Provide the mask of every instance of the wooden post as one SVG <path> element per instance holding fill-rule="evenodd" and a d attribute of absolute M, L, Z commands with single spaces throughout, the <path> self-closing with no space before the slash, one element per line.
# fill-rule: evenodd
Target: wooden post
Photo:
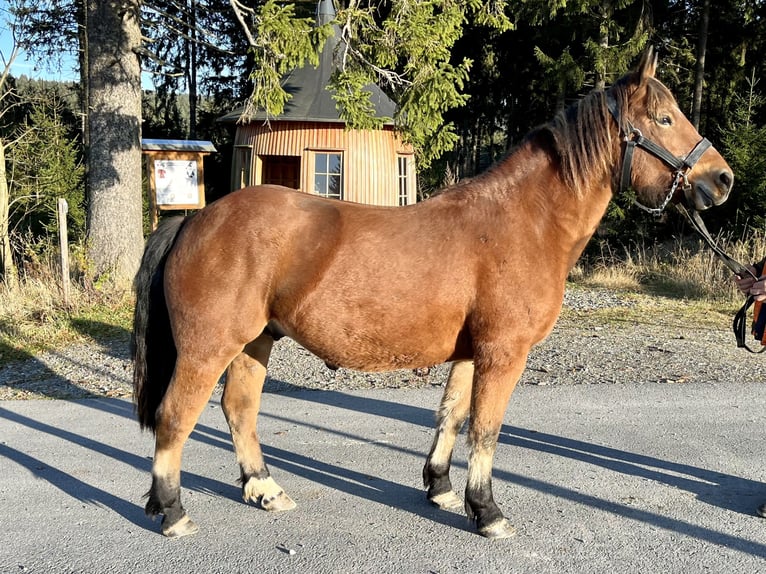
<path fill-rule="evenodd" d="M 153 154 L 147 154 L 146 159 L 145 158 L 148 184 L 148 197 L 151 231 L 156 230 L 158 223 L 158 211 L 156 201 L 156 187 L 155 176 L 152 164 L 153 162 Z"/>
<path fill-rule="evenodd" d="M 65 307 L 69 307 L 70 301 L 69 253 L 68 252 L 68 235 L 67 222 L 68 204 L 65 199 L 59 198 L 57 202 L 57 208 L 59 233 L 60 255 L 63 301 Z"/>

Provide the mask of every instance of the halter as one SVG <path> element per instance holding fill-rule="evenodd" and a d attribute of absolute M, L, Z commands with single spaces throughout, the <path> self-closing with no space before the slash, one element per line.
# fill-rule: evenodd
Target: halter
<path fill-rule="evenodd" d="M 625 149 L 623 155 L 619 191 L 623 192 L 627 190 L 630 184 L 633 154 L 636 147 L 643 149 L 662 161 L 674 170 L 671 188 L 661 204 L 653 208 L 646 206 L 634 200 L 635 205 L 652 215 L 659 216 L 670 202 L 681 184 L 684 191 L 690 188 L 687 174 L 712 144 L 708 139 L 703 137 L 683 159 L 674 155 L 662 146 L 643 136 L 642 132 L 636 128 L 626 119 L 622 121 L 621 114 L 616 100 L 610 91 L 606 91 L 606 99 L 608 108 L 618 125 L 621 136 L 625 142 Z"/>

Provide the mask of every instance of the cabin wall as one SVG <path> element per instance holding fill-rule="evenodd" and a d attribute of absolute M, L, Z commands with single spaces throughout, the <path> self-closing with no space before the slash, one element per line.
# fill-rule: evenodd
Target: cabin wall
<path fill-rule="evenodd" d="M 262 156 L 300 156 L 300 190 L 313 192 L 314 152 L 341 152 L 343 156 L 343 199 L 350 201 L 379 205 L 399 205 L 400 184 L 399 175 L 399 157 L 405 158 L 410 176 L 407 192 L 407 204 L 416 202 L 416 181 L 414 156 L 412 147 L 404 144 L 390 126 L 380 130 L 347 130 L 343 123 L 272 121 L 269 125 L 254 123 L 238 125 L 235 140 L 235 151 L 232 169 L 232 189 L 263 183 Z"/>

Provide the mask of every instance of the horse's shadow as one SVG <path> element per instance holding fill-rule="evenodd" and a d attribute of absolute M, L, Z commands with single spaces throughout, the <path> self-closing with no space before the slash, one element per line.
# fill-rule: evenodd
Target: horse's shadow
<path fill-rule="evenodd" d="M 759 495 L 766 499 L 766 487 L 763 483 L 728 474 L 639 454 L 569 438 L 504 424 L 501 428 L 498 443 L 568 458 L 607 469 L 617 473 L 648 479 L 695 494 L 700 501 L 737 513 L 752 515 L 755 507 L 752 503 Z M 434 428 L 434 412 L 424 408 L 373 398 L 357 396 L 336 391 L 310 391 L 297 395 L 308 401 L 398 420 L 414 425 Z M 512 482 L 520 482 L 518 475 L 495 469 L 493 475 L 500 479 L 508 479 Z"/>
<path fill-rule="evenodd" d="M 765 490 L 762 483 L 697 467 L 504 424 L 499 443 L 569 458 L 581 462 L 602 467 L 612 472 L 649 479 L 693 493 L 702 501 L 737 513 L 752 514 L 757 501 L 757 495 Z M 422 490 L 269 445 L 262 445 L 268 465 L 341 492 L 407 511 L 452 528 L 472 530 L 464 515 L 439 510 L 428 503 Z M 574 502 L 752 554 L 766 555 L 766 545 L 761 544 L 663 515 L 583 493 L 573 488 L 496 468 L 494 474 L 495 478 Z M 420 427 L 433 428 L 434 412 L 425 408 L 336 391 L 300 389 L 289 396 L 305 401 L 387 418 Z M 117 499 L 105 491 L 80 482 L 57 470 L 41 471 L 40 466 L 51 466 L 5 445 L 0 454 L 23 465 L 77 499 L 97 502 L 113 509 L 128 520 L 147 528 L 149 524 L 140 507 Z M 49 433 L 149 473 L 151 460 L 86 437 L 36 421 L 0 408 L 0 416 L 41 432 Z M 240 501 L 240 491 L 236 486 L 184 471 L 182 481 L 186 488 Z M 190 439 L 209 446 L 232 451 L 229 433 L 199 422 Z M 84 402 L 90 407 L 133 420 L 134 416 L 132 405 L 124 400 L 102 399 Z M 294 423 L 349 439 L 369 442 L 363 437 L 315 424 L 299 423 L 291 417 L 262 412 L 262 418 Z M 376 447 L 420 457 L 425 453 L 390 444 L 377 443 Z M 280 381 L 280 388 L 299 388 Z M 464 461 L 454 465 L 465 468 Z"/>
<path fill-rule="evenodd" d="M 590 443 L 508 425 L 502 425 L 499 443 L 569 458 L 581 462 L 602 467 L 613 472 L 648 479 L 692 493 L 702 502 L 744 515 L 753 515 L 755 507 L 761 502 L 766 488 L 763 483 L 728 474 Z M 523 486 L 550 495 L 677 532 L 754 555 L 766 555 L 766 545 L 625 504 L 586 494 L 578 490 L 505 470 L 494 468 L 493 475 L 496 479 Z M 304 391 L 293 395 L 306 401 L 402 421 L 416 426 L 433 427 L 434 416 L 432 411 L 419 407 L 335 391 Z M 264 447 L 264 453 L 268 454 L 272 464 L 323 484 L 328 484 L 325 473 L 311 471 L 312 465 L 323 467 L 328 465 L 295 454 Z M 408 489 L 409 496 L 406 504 L 396 506 L 433 519 L 434 510 L 423 511 L 423 491 Z M 333 480 L 332 487 L 371 499 L 367 490 L 342 485 Z M 394 490 L 371 498 L 389 505 L 399 486 L 388 484 Z M 424 454 L 388 444 L 386 448 L 420 456 Z M 261 415 L 271 418 L 296 423 L 289 416 Z M 323 431 L 342 435 L 346 438 L 363 438 L 322 428 Z M 344 477 L 350 472 L 330 465 L 334 473 L 340 472 Z M 453 463 L 452 465 L 465 468 L 465 463 Z M 451 519 L 448 524 L 455 525 Z"/>

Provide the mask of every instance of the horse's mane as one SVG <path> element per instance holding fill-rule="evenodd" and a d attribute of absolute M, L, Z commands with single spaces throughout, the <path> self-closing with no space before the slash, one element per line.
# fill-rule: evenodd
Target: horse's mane
<path fill-rule="evenodd" d="M 625 115 L 632 76 L 630 74 L 623 77 L 606 90 L 593 91 L 557 114 L 551 121 L 533 130 L 525 137 L 525 141 L 545 142 L 544 146 L 550 148 L 559 160 L 562 179 L 580 197 L 589 182 L 614 170 L 614 141 L 619 135 L 607 103 L 607 94 L 613 99 L 621 115 Z M 669 99 L 674 101 L 673 94 L 660 82 L 650 77 L 647 87 L 647 114 L 651 117 L 656 117 L 659 107 Z M 438 195 L 446 191 L 463 189 L 476 180 L 472 178 L 461 181 L 456 185 L 438 191 L 433 195 Z M 491 176 L 503 168 L 502 160 L 478 177 Z M 514 155 L 520 145 L 508 153 L 506 159 Z"/>
<path fill-rule="evenodd" d="M 613 119 L 608 109 L 606 91 L 600 90 L 592 92 L 556 115 L 552 121 L 535 131 L 549 134 L 553 141 L 553 146 L 560 161 L 562 178 L 579 196 L 587 183 L 594 177 L 600 177 L 612 168 L 613 139 L 617 134 L 612 125 Z M 619 82 L 609 89 L 614 97 L 619 109 L 623 109 L 627 95 L 626 84 Z"/>

